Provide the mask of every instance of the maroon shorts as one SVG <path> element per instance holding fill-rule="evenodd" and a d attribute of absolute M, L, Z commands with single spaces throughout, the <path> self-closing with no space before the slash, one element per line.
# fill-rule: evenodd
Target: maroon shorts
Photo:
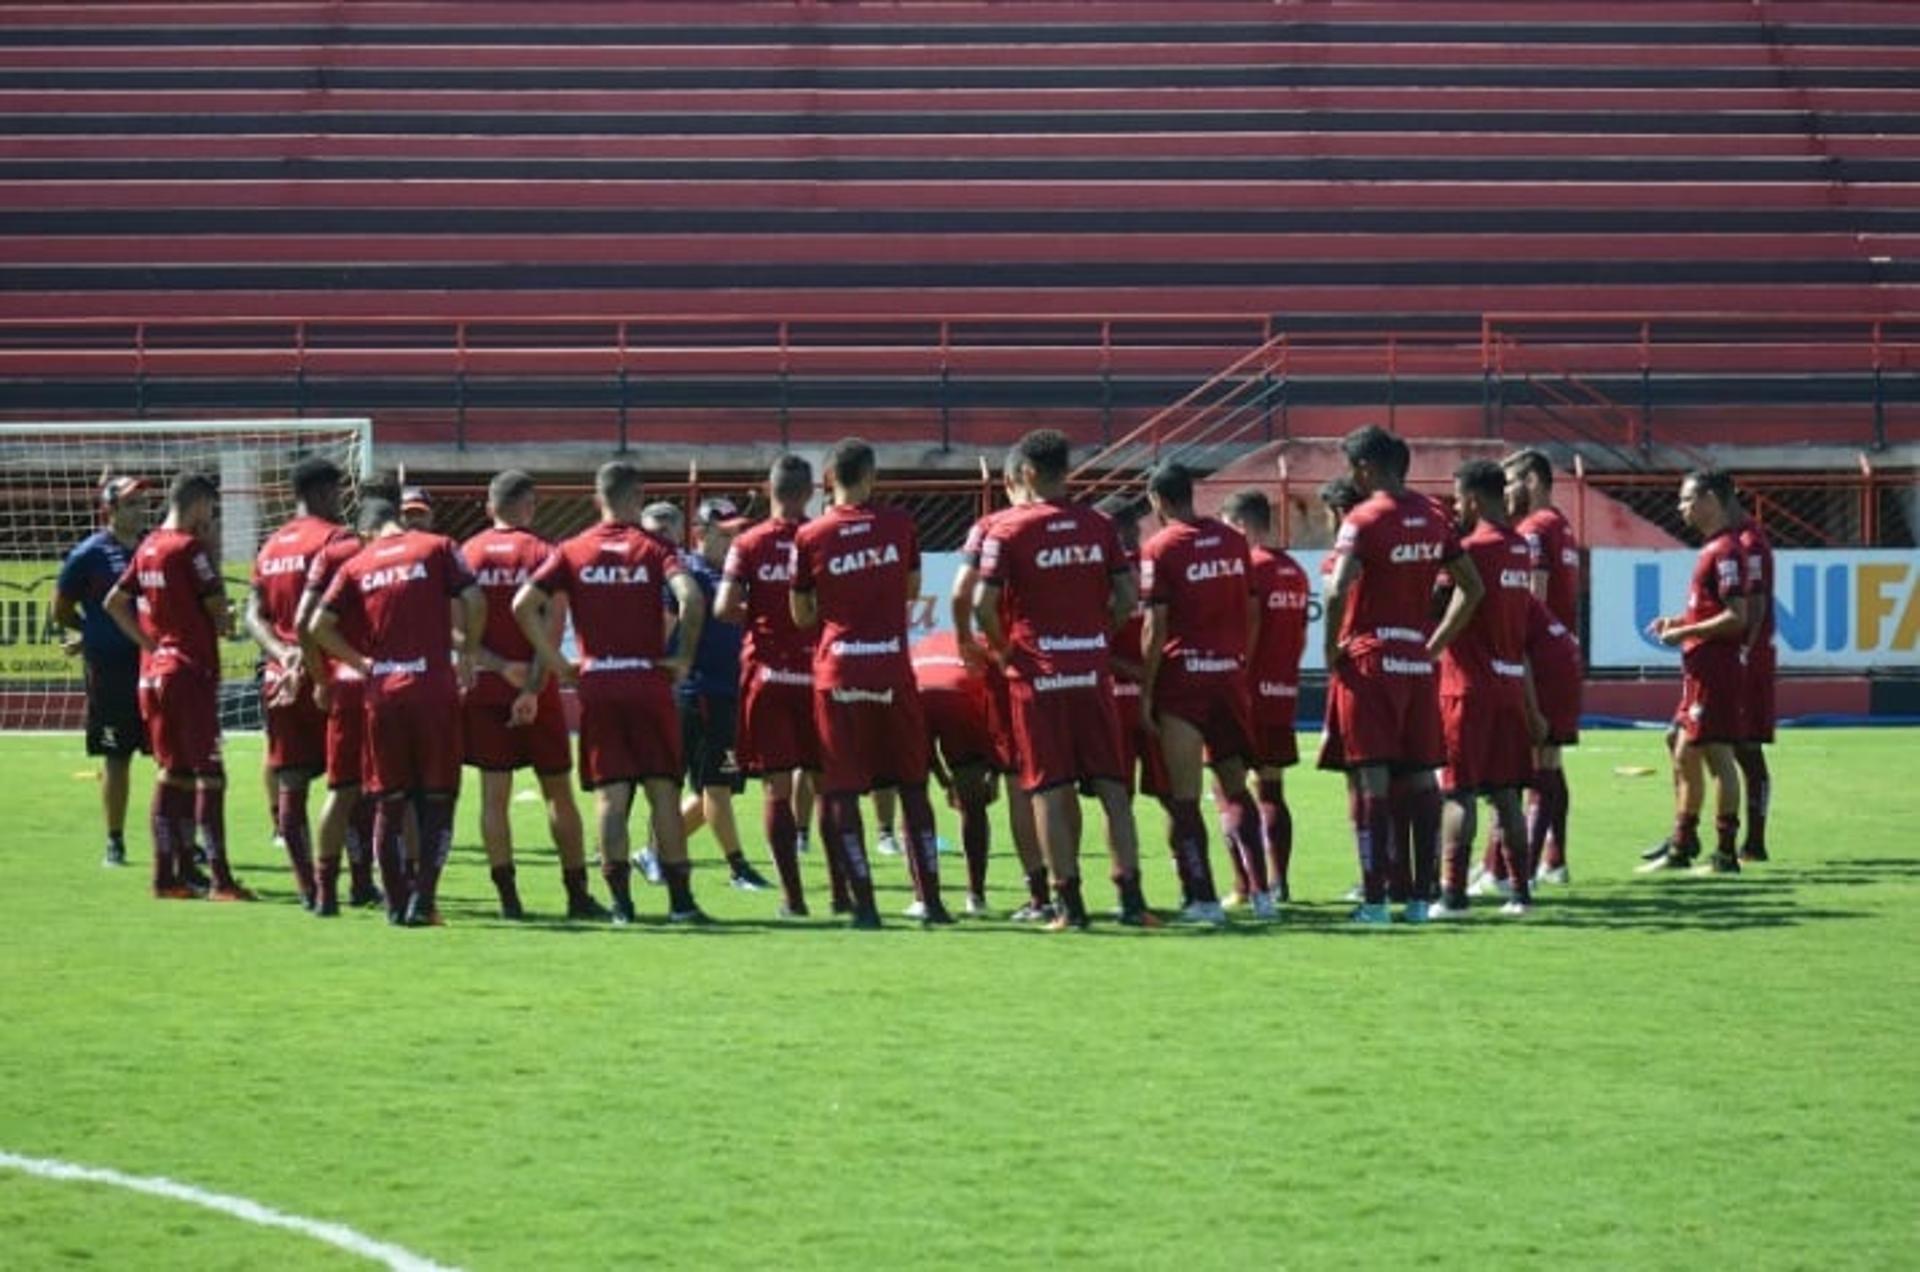
<path fill-rule="evenodd" d="M 979 691 L 944 689 L 921 689 L 920 698 L 930 736 L 949 771 L 969 765 L 996 765 L 999 751 L 990 727 L 986 695 Z"/>
<path fill-rule="evenodd" d="M 1518 788 L 1528 783 L 1533 776 L 1532 753 L 1523 688 L 1517 681 L 1497 685 L 1475 686 L 1470 695 L 1442 697 L 1441 704 L 1446 764 L 1442 779 L 1443 790 L 1480 793 Z"/>
<path fill-rule="evenodd" d="M 1770 745 L 1775 740 L 1777 655 L 1774 645 L 1769 643 L 1748 648 L 1745 661 L 1744 732 L 1743 741 Z"/>
<path fill-rule="evenodd" d="M 662 779 L 679 784 L 684 775 L 679 716 L 671 687 L 664 677 L 604 686 L 593 684 L 591 676 L 584 677 L 580 695 L 580 776 L 583 789 L 591 790 L 604 785 Z"/>
<path fill-rule="evenodd" d="M 301 773 L 310 776 L 326 770 L 328 716 L 313 701 L 311 684 L 304 682 L 297 698 L 286 706 L 273 706 L 272 701 L 282 682 L 282 675 L 277 664 L 269 663 L 263 677 L 261 690 L 269 767 L 276 772 Z"/>
<path fill-rule="evenodd" d="M 1402 654 L 1385 655 L 1379 652 L 1343 658 L 1329 679 L 1326 730 L 1319 762 L 1321 768 L 1344 769 L 1381 765 L 1404 771 L 1440 768 L 1445 759 L 1435 671 L 1430 660 Z M 1399 670 L 1387 669 L 1397 662 Z"/>
<path fill-rule="evenodd" d="M 1145 735 L 1140 726 L 1140 686 L 1136 683 L 1115 681 L 1113 695 L 1123 768 L 1130 793 L 1135 791 L 1157 798 L 1164 798 L 1169 790 L 1164 764 L 1156 742 Z"/>
<path fill-rule="evenodd" d="M 1674 724 L 1694 743 L 1735 743 L 1746 739 L 1747 729 L 1743 700 L 1747 691 L 1747 674 L 1739 647 L 1727 642 L 1711 642 L 1683 655 L 1682 693 Z"/>
<path fill-rule="evenodd" d="M 510 723 L 511 703 L 462 703 L 463 748 L 465 764 L 484 771 L 512 771 L 528 767 L 541 776 L 565 774 L 572 769 L 571 744 L 557 682 L 549 681 L 539 700 L 536 717 L 530 725 L 514 726 Z"/>
<path fill-rule="evenodd" d="M 1297 765 L 1299 757 L 1295 720 L 1290 714 L 1283 719 L 1277 714 L 1263 717 L 1256 714 L 1252 724 L 1253 744 L 1251 763 L 1260 768 L 1284 768 Z"/>
<path fill-rule="evenodd" d="M 1199 731 L 1205 744 L 1209 764 L 1237 758 L 1250 761 L 1253 751 L 1250 709 L 1243 678 L 1234 674 L 1189 674 L 1171 664 L 1164 667 L 1154 687 L 1156 715 L 1181 718 Z"/>
<path fill-rule="evenodd" d="M 1535 676 L 1536 696 L 1540 710 L 1547 720 L 1549 745 L 1572 746 L 1578 744 L 1584 680 L 1579 676 L 1546 678 Z"/>
<path fill-rule="evenodd" d="M 366 785 L 370 794 L 383 795 L 403 792 L 456 793 L 460 783 L 460 711 L 457 697 L 434 692 L 390 696 L 367 694 L 364 711 Z"/>
<path fill-rule="evenodd" d="M 814 689 L 814 718 L 821 749 L 819 791 L 823 794 L 857 794 L 881 787 L 925 785 L 929 770 L 929 736 L 918 691 L 910 686 L 884 691 Z"/>
<path fill-rule="evenodd" d="M 1119 736 L 1120 731 L 1110 686 L 1104 676 L 1091 676 L 1092 684 L 1049 687 L 1049 681 L 1074 678 L 1009 679 L 1008 685 L 1013 727 L 1022 741 L 1019 776 L 1022 788 L 1032 793 L 1065 784 L 1097 779 L 1125 782 L 1128 776 L 1127 755 Z"/>
<path fill-rule="evenodd" d="M 999 772 L 1011 774 L 1020 772 L 1021 750 L 1018 733 L 1015 727 L 1007 678 L 1003 672 L 996 667 L 988 670 L 985 676 L 987 691 L 986 720 L 992 743 L 991 762 Z"/>
<path fill-rule="evenodd" d="M 140 678 L 138 694 L 140 711 L 157 767 L 172 775 L 217 776 L 223 772 L 218 707 L 218 680 L 202 672 L 177 666 L 160 674 Z"/>
<path fill-rule="evenodd" d="M 735 750 L 742 771 L 752 776 L 820 768 L 818 741 L 813 718 L 813 693 L 809 675 L 804 684 L 782 679 L 769 679 L 766 670 L 750 669 L 743 673 Z"/>
<path fill-rule="evenodd" d="M 369 777 L 364 743 L 365 729 L 365 684 L 360 679 L 341 681 L 336 679 L 331 688 L 332 707 L 328 717 L 326 736 L 326 771 L 329 788 L 336 789 L 367 784 Z"/>

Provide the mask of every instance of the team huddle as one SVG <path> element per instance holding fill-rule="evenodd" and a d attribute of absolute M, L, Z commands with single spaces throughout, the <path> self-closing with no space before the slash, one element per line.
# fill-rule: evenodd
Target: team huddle
<path fill-rule="evenodd" d="M 1182 921 L 1220 927 L 1234 908 L 1271 920 L 1289 899 L 1294 833 L 1284 774 L 1298 763 L 1295 722 L 1314 586 L 1277 541 L 1273 507 L 1255 488 L 1234 493 L 1215 517 L 1196 511 L 1193 474 L 1176 463 L 1153 470 L 1144 493 L 1159 530 L 1143 541 L 1132 504 L 1089 507 L 1067 498 L 1068 439 L 1041 429 L 1010 449 L 1003 474 L 1009 504 L 971 527 L 950 598 L 953 629 L 911 640 L 922 558 L 912 516 L 876 500 L 876 457 L 858 438 L 840 442 L 827 459 L 828 507 L 808 519 L 816 475 L 800 456 L 781 457 L 767 482 L 771 515 L 751 525 L 722 500 L 700 506 L 698 548 L 681 551 L 677 507 L 646 504 L 640 469 L 617 460 L 596 474 L 597 525 L 556 545 L 533 533 L 536 485 L 524 472 L 502 472 L 489 486 L 490 527 L 460 545 L 423 527 L 424 498 L 376 481 L 362 485 L 357 533 L 341 523 L 343 473 L 324 459 L 306 459 L 291 474 L 298 513 L 259 549 L 244 624 L 258 641 L 275 823 L 304 905 L 318 916 L 379 904 L 397 926 L 435 926 L 463 765 L 479 771 L 482 837 L 503 917 L 523 917 L 507 822 L 515 771 L 534 771 L 559 859 L 569 919 L 633 923 L 635 866 L 666 888 L 669 923 L 703 924 L 686 841 L 704 823 L 719 835 L 735 886 L 768 887 L 741 854 L 729 796 L 757 777 L 783 917 L 811 913 L 801 862 L 815 805 L 833 910 L 861 929 L 881 926 L 860 800 L 881 791 L 900 814 L 914 921 L 949 924 L 931 786 L 959 812 L 966 914 L 986 915 L 991 806 L 1002 788 L 1028 898 L 1009 918 L 1067 931 L 1091 923 L 1081 858 L 1084 797 L 1098 805 L 1119 923 L 1152 927 L 1134 810 L 1136 792 L 1163 805 Z M 1577 636 L 1580 555 L 1539 452 L 1461 465 L 1450 504 L 1406 489 L 1410 453 L 1401 438 L 1369 426 L 1343 440 L 1349 473 L 1321 490 L 1338 533 L 1321 582 L 1328 693 L 1320 767 L 1345 772 L 1359 873 L 1357 923 L 1458 919 L 1479 896 L 1525 916 L 1537 884 L 1567 882 L 1568 794 L 1560 752 L 1577 742 L 1583 672 Z M 188 473 L 173 482 L 165 524 L 141 540 L 99 607 L 139 652 L 138 714 L 160 771 L 151 804 L 155 896 L 251 900 L 227 861 L 218 711 L 218 642 L 234 623 L 208 543 L 219 494 L 210 478 Z M 1653 636 L 1682 648 L 1685 687 L 1673 737 L 1677 826 L 1648 869 L 1695 868 L 1706 776 L 1718 786 L 1716 872 L 1765 856 L 1766 759 L 1772 725 L 1771 554 L 1721 473 L 1693 473 L 1682 488 L 1683 515 L 1708 538 L 1686 614 L 1656 622 Z M 591 889 L 574 772 L 591 795 L 605 903 Z M 1203 804 L 1207 774 L 1233 882 L 1216 883 Z M 635 854 L 629 825 L 637 796 L 647 804 L 645 852 Z M 1485 858 L 1471 870 L 1481 800 L 1492 810 Z M 1741 771 L 1748 773 L 1748 844 L 1737 846 Z M 327 787 L 318 823 L 309 823 L 309 786 Z M 577 752 L 560 688 L 578 700 Z"/>

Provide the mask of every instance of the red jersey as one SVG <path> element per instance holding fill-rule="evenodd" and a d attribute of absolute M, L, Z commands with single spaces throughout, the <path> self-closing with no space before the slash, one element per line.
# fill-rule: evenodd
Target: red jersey
<path fill-rule="evenodd" d="M 1580 573 L 1579 547 L 1569 522 L 1558 509 L 1549 507 L 1532 511 L 1513 527 L 1525 540 L 1532 554 L 1531 569 L 1547 575 L 1546 604 L 1555 616 L 1571 630 L 1576 628 Z"/>
<path fill-rule="evenodd" d="M 633 524 L 602 522 L 559 544 L 530 581 L 549 595 L 566 595 L 579 647 L 583 687 L 605 692 L 643 683 L 666 674 L 658 667 L 665 653 L 666 614 L 665 584 L 685 571 L 673 545 Z"/>
<path fill-rule="evenodd" d="M 1577 683 L 1584 677 L 1580 646 L 1573 632 L 1536 599 L 1529 604 L 1525 650 L 1537 685 Z"/>
<path fill-rule="evenodd" d="M 1131 570 L 1113 523 L 1091 508 L 1052 502 L 1034 502 L 994 517 L 981 549 L 980 576 L 987 584 L 999 587 L 1002 626 L 1007 642 L 1006 670 L 1010 678 L 1087 677 L 1090 687 L 1110 668 L 1110 598 L 1114 578 Z"/>
<path fill-rule="evenodd" d="M 816 594 L 820 632 L 813 665 L 816 688 L 885 691 L 912 685 L 913 680 L 906 639 L 907 606 L 913 598 L 908 582 L 920 569 L 918 538 L 911 516 L 899 508 L 864 505 L 836 505 L 798 530 L 793 544 L 791 588 Z"/>
<path fill-rule="evenodd" d="M 1743 594 L 1762 601 L 1760 618 L 1746 634 L 1749 647 L 1773 642 L 1775 635 L 1774 598 L 1774 555 L 1770 540 L 1758 522 L 1750 518 L 1742 523 L 1737 533 L 1743 560 Z"/>
<path fill-rule="evenodd" d="M 1435 569 L 1455 560 L 1462 551 L 1450 518 L 1428 497 L 1404 491 L 1396 494 L 1377 492 L 1350 512 L 1342 524 L 1334 549 L 1337 554 L 1354 559 L 1362 567 L 1347 596 L 1341 631 L 1342 643 L 1355 657 L 1382 650 L 1425 660 L 1425 643 L 1432 629 L 1431 605 Z"/>
<path fill-rule="evenodd" d="M 520 587 L 529 581 L 554 551 L 553 545 L 529 529 L 493 527 L 475 534 L 462 545 L 461 554 L 487 601 L 487 615 L 481 644 L 492 654 L 508 662 L 530 662 L 535 651 L 512 613 L 512 602 Z M 479 671 L 467 700 L 482 705 L 509 705 L 518 693 L 506 679 L 493 671 Z"/>
<path fill-rule="evenodd" d="M 358 546 L 358 540 L 342 525 L 312 516 L 296 516 L 267 538 L 253 564 L 252 585 L 261 598 L 261 610 L 279 640 L 297 647 L 299 640 L 295 621 L 313 558 L 329 543 L 342 538 Z"/>
<path fill-rule="evenodd" d="M 1459 544 L 1473 562 L 1486 592 L 1465 627 L 1441 657 L 1440 692 L 1448 696 L 1463 696 L 1475 691 L 1510 684 L 1517 690 L 1524 673 L 1533 556 L 1528 542 L 1513 529 L 1480 521 Z"/>
<path fill-rule="evenodd" d="M 1133 613 L 1126 618 L 1114 634 L 1113 641 L 1114 656 L 1137 668 L 1143 655 L 1144 604 L 1137 602 Z M 1140 570 L 1140 559 L 1137 552 L 1129 552 L 1126 556 L 1127 565 L 1136 585 L 1137 595 Z M 1135 678 L 1130 672 L 1124 675 L 1116 668 L 1116 681 L 1131 681 Z"/>
<path fill-rule="evenodd" d="M 923 691 L 936 692 L 940 691 L 984 694 L 984 681 L 982 675 L 970 669 L 959 653 L 956 634 L 949 630 L 936 630 L 913 644 L 909 655 L 917 686 Z"/>
<path fill-rule="evenodd" d="M 1142 550 L 1142 590 L 1147 604 L 1168 607 L 1164 659 L 1200 673 L 1227 669 L 1217 664 L 1231 663 L 1236 670 L 1244 667 L 1247 654 L 1248 599 L 1254 589 L 1248 543 L 1238 531 L 1210 517 L 1167 525 L 1146 542 Z"/>
<path fill-rule="evenodd" d="M 1724 612 L 1732 599 L 1745 594 L 1746 574 L 1740 537 L 1734 528 L 1728 526 L 1709 538 L 1699 552 L 1691 580 L 1687 605 L 1681 621 L 1688 625 L 1705 622 Z M 1727 643 L 1745 645 L 1746 633 L 1709 640 L 1691 638 L 1681 644 L 1683 654 L 1692 652 L 1703 645 Z"/>
<path fill-rule="evenodd" d="M 1292 718 L 1299 681 L 1299 671 L 1306 640 L 1310 584 L 1307 574 L 1289 554 L 1256 544 L 1251 549 L 1253 588 L 1261 613 L 1260 625 L 1249 663 L 1249 678 L 1256 710 L 1268 699 L 1284 703 L 1288 718 Z"/>
<path fill-rule="evenodd" d="M 372 540 L 338 570 L 325 594 L 324 605 L 336 614 L 343 630 L 361 632 L 365 638 L 355 646 L 372 661 L 367 678 L 371 700 L 434 696 L 457 697 L 457 684 L 453 670 L 451 601 L 476 582 L 452 540 L 430 532 L 405 531 Z"/>
<path fill-rule="evenodd" d="M 304 590 L 322 599 L 341 568 L 361 550 L 363 543 L 357 536 L 350 533 L 330 541 L 312 555 Z M 367 639 L 364 624 L 345 615 L 339 615 L 339 628 L 341 636 L 354 648 L 365 648 Z M 359 673 L 323 654 L 323 661 L 330 670 L 330 678 L 334 683 L 359 679 Z"/>
<path fill-rule="evenodd" d="M 217 677 L 219 670 L 218 633 L 204 598 L 221 592 L 224 585 L 201 539 L 185 531 L 161 528 L 146 535 L 116 586 L 135 599 L 140 628 L 159 648 L 141 655 L 141 676 L 162 676 L 182 667 Z"/>
<path fill-rule="evenodd" d="M 790 599 L 793 542 L 802 522 L 773 518 L 749 528 L 732 541 L 723 569 L 723 579 L 745 588 L 747 611 L 742 640 L 741 663 L 744 672 L 774 672 L 776 679 L 799 677 L 789 683 L 811 683 L 811 668 L 816 632 L 799 630 L 792 621 Z"/>

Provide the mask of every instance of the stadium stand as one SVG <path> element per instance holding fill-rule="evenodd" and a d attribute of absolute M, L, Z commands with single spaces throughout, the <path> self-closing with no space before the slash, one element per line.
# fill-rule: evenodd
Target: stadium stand
<path fill-rule="evenodd" d="M 1405 431 L 1565 436 L 1621 401 L 1658 412 L 1664 436 L 1700 442 L 1738 418 L 1758 441 L 1820 435 L 1855 445 L 1920 436 L 1913 353 L 1920 326 L 1920 6 L 1896 3 L 1401 2 L 912 4 L 234 3 L 16 5 L 0 30 L 0 413 L 16 418 L 305 412 L 373 414 L 386 442 L 466 445 L 673 437 L 744 442 L 839 433 L 851 418 L 880 439 L 992 444 L 1043 418 L 1085 441 L 1113 439 L 1270 336 L 1292 339 L 1284 427 L 1330 432 L 1388 399 Z M 1637 315 L 1715 314 L 1713 366 L 1646 377 Z M 1508 384 L 1488 366 L 1528 342 L 1569 351 Z M 1537 318 L 1620 315 L 1605 335 L 1539 335 Z M 1778 315 L 1829 324 L 1816 333 L 1778 327 Z"/>

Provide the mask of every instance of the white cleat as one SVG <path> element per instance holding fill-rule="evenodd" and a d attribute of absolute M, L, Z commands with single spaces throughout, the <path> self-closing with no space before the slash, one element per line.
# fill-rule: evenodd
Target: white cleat
<path fill-rule="evenodd" d="M 977 894 L 969 894 L 966 899 L 963 912 L 970 918 L 987 918 L 992 917 L 992 912 L 984 896 Z"/>
<path fill-rule="evenodd" d="M 924 902 L 917 900 L 903 909 L 902 916 L 910 920 L 918 921 L 926 919 L 928 911 Z"/>
<path fill-rule="evenodd" d="M 1350 914 L 1350 922 L 1356 925 L 1367 926 L 1387 926 L 1393 923 L 1391 912 L 1385 904 L 1368 904 L 1363 902 Z"/>
<path fill-rule="evenodd" d="M 1194 901 L 1188 903 L 1180 912 L 1179 916 L 1181 921 L 1188 924 L 1218 928 L 1225 928 L 1228 924 L 1227 912 L 1219 901 L 1209 902 Z"/>
<path fill-rule="evenodd" d="M 1534 884 L 1547 884 L 1563 886 L 1571 885 L 1570 873 L 1567 867 L 1563 865 L 1549 868 L 1542 866 L 1535 875 Z"/>
<path fill-rule="evenodd" d="M 1280 918 L 1280 912 L 1271 891 L 1266 892 L 1255 892 L 1251 899 L 1252 914 L 1257 920 L 1274 920 Z"/>
<path fill-rule="evenodd" d="M 1358 904 L 1364 902 L 1364 887 L 1360 884 L 1355 884 L 1345 893 L 1342 899 L 1347 902 Z"/>
<path fill-rule="evenodd" d="M 1462 920 L 1468 916 L 1469 911 L 1465 905 L 1457 907 L 1452 906 L 1443 899 L 1428 906 L 1427 919 L 1431 922 L 1441 922 Z"/>
<path fill-rule="evenodd" d="M 898 839 L 891 831 L 883 831 L 879 834 L 876 844 L 876 850 L 879 855 L 886 856 L 899 856 L 902 851 Z"/>
<path fill-rule="evenodd" d="M 1007 916 L 1010 923 L 1042 923 L 1050 921 L 1055 915 L 1052 905 L 1036 905 L 1030 900 Z"/>
<path fill-rule="evenodd" d="M 636 864 L 648 883 L 657 886 L 663 883 L 663 874 L 659 858 L 650 845 L 638 854 Z"/>
<path fill-rule="evenodd" d="M 1232 911 L 1246 907 L 1249 898 L 1236 889 L 1223 896 L 1219 903 L 1225 910 Z"/>
<path fill-rule="evenodd" d="M 1401 921 L 1410 924 L 1424 924 L 1428 922 L 1430 917 L 1430 904 L 1422 899 L 1406 902 L 1401 913 Z"/>
<path fill-rule="evenodd" d="M 1489 898 L 1499 897 L 1503 898 L 1511 896 L 1512 888 L 1509 881 L 1497 878 L 1485 870 L 1476 870 L 1469 883 L 1468 895 L 1472 897 Z"/>
<path fill-rule="evenodd" d="M 1522 918 L 1531 914 L 1533 909 L 1531 902 L 1515 899 L 1510 899 L 1500 907 L 1499 913 L 1504 917 L 1513 918 Z"/>

